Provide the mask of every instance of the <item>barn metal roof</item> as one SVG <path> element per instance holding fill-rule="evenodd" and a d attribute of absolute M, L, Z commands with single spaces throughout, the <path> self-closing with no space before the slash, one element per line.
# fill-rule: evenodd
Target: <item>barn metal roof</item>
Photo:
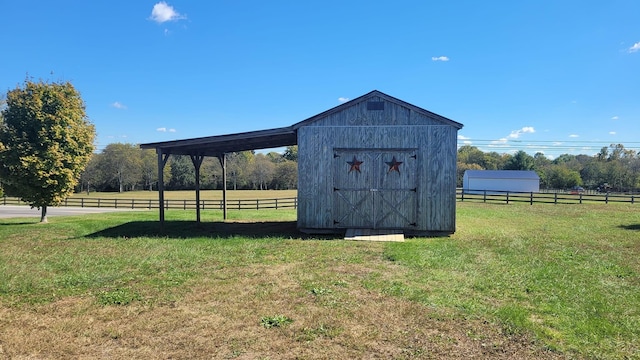
<path fill-rule="evenodd" d="M 367 100 L 373 97 L 378 97 L 405 107 L 448 125 L 461 129 L 463 125 L 454 121 L 378 91 L 375 90 L 288 127 L 277 128 L 264 130 L 231 134 L 152 143 L 141 144 L 140 147 L 144 149 L 156 149 L 156 152 L 164 154 L 183 155 L 220 156 L 226 153 L 250 150 L 274 148 L 297 145 L 297 129 L 310 124 L 325 117 Z"/>
<path fill-rule="evenodd" d="M 466 170 L 464 174 L 467 178 L 495 179 L 539 179 L 538 175 L 535 171 L 521 170 Z"/>

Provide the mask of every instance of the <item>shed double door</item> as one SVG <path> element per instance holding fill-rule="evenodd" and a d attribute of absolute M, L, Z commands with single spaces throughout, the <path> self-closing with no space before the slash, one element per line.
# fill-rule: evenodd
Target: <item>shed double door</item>
<path fill-rule="evenodd" d="M 333 180 L 333 211 L 334 225 L 339 228 L 398 229 L 410 229 L 416 227 L 417 184 L 417 157 L 415 149 L 334 149 Z"/>

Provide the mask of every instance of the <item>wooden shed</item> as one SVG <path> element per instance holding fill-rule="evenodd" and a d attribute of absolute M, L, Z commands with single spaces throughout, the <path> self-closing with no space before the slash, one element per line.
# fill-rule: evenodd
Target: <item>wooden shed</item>
<path fill-rule="evenodd" d="M 298 228 L 305 232 L 333 232 L 345 229 L 387 229 L 400 230 L 408 234 L 449 234 L 455 232 L 457 131 L 462 128 L 461 124 L 377 91 L 376 90 L 292 126 L 297 131 L 298 153 Z"/>
<path fill-rule="evenodd" d="M 373 91 L 362 96 L 288 127 L 225 135 L 143 144 L 142 148 L 155 149 L 158 157 L 159 203 L 164 204 L 163 169 L 170 155 L 187 155 L 191 157 L 196 175 L 196 197 L 197 221 L 200 221 L 199 182 L 199 170 L 204 157 L 218 157 L 223 169 L 223 182 L 227 183 L 225 154 L 238 151 L 298 145 L 298 229 L 310 233 L 340 232 L 350 229 L 392 230 L 412 234 L 449 234 L 455 232 L 457 132 L 463 125 L 459 123 L 377 91 Z M 164 223 L 164 207 L 159 206 L 160 223 Z M 223 190 L 223 204 L 226 204 L 226 189 Z"/>
<path fill-rule="evenodd" d="M 535 171 L 517 170 L 466 170 L 463 176 L 463 190 L 465 193 L 504 192 L 539 192 L 539 177 Z"/>

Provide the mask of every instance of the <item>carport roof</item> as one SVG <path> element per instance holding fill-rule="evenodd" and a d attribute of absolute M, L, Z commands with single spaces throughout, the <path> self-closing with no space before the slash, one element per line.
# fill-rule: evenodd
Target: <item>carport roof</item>
<path fill-rule="evenodd" d="M 248 132 L 230 134 L 171 141 L 141 144 L 140 147 L 144 149 L 156 149 L 156 151 L 163 154 L 184 155 L 219 156 L 225 153 L 236 152 L 248 150 L 275 148 L 294 145 L 298 144 L 296 132 L 292 127 L 277 128 Z"/>

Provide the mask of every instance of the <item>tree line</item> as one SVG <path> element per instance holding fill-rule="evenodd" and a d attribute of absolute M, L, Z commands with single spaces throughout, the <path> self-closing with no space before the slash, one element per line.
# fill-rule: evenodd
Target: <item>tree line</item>
<path fill-rule="evenodd" d="M 458 148 L 457 186 L 461 187 L 465 170 L 533 170 L 539 175 L 541 189 L 569 189 L 575 186 L 582 186 L 591 190 L 634 191 L 640 188 L 640 154 L 617 143 L 602 148 L 595 156 L 563 154 L 552 160 L 540 152 L 532 156 L 521 150 L 513 154 L 483 151 L 471 145 L 465 145 Z M 110 191 L 157 190 L 157 155 L 153 150 L 141 149 L 135 144 L 111 143 L 101 153 L 94 153 L 79 180 L 77 191 Z M 295 189 L 297 185 L 297 146 L 288 146 L 282 155 L 276 152 L 260 153 L 249 151 L 226 154 L 227 170 L 227 189 L 249 189 L 256 190 L 279 189 Z M 171 155 L 164 170 L 165 190 L 189 190 L 195 188 L 195 172 L 190 157 Z M 200 189 L 222 189 L 222 169 L 218 158 L 206 157 L 201 165 Z"/>
<path fill-rule="evenodd" d="M 108 144 L 100 153 L 94 153 L 80 177 L 76 190 L 80 192 L 101 191 L 115 191 L 120 192 L 136 190 L 156 190 L 158 183 L 157 156 L 154 150 L 142 149 L 137 144 L 121 143 Z M 297 185 L 297 146 L 288 146 L 282 155 L 276 152 L 260 153 L 253 151 L 234 152 L 226 154 L 227 179 L 227 188 L 236 190 L 245 189 L 261 190 L 274 189 L 295 189 Z M 163 171 L 164 184 L 165 190 L 186 190 L 195 188 L 195 173 L 194 166 L 189 156 L 171 155 Z M 200 169 L 200 189 L 223 189 L 222 168 L 218 158 L 205 157 Z"/>
<path fill-rule="evenodd" d="M 606 191 L 635 191 L 640 188 L 640 154 L 634 150 L 625 148 L 623 144 L 613 144 L 603 148 L 594 156 L 563 154 L 552 160 L 548 159 L 543 153 L 536 153 L 533 157 L 522 150 L 512 154 L 500 154 L 496 152 L 484 152 L 476 147 L 467 144 L 458 149 L 457 178 L 457 186 L 462 187 L 462 178 L 466 170 L 534 170 L 540 178 L 540 188 L 545 189 L 569 189 L 575 186 L 582 186 L 587 189 Z"/>

